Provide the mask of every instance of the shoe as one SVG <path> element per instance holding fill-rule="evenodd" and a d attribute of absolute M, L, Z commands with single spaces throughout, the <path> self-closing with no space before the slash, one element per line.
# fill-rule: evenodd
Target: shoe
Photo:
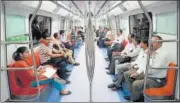
<path fill-rule="evenodd" d="M 69 95 L 73 92 L 69 91 L 66 91 L 68 92 L 65 94 L 63 94 L 62 92 L 58 93 L 61 95 Z"/>
<path fill-rule="evenodd" d="M 66 72 L 71 72 L 71 70 L 66 69 Z"/>
<path fill-rule="evenodd" d="M 109 59 L 110 58 L 105 58 L 105 60 Z"/>
<path fill-rule="evenodd" d="M 104 68 L 108 70 L 109 70 L 109 67 Z"/>
<path fill-rule="evenodd" d="M 129 100 L 130 100 L 130 96 L 124 96 L 124 99 Z"/>
<path fill-rule="evenodd" d="M 79 66 L 81 64 L 79 63 L 74 63 L 73 65 L 75 66 Z"/>
<path fill-rule="evenodd" d="M 107 74 L 110 75 L 114 75 L 112 73 L 108 71 Z"/>
<path fill-rule="evenodd" d="M 122 87 L 118 87 L 116 85 L 113 89 L 112 87 L 112 91 L 116 91 L 120 89 L 122 89 Z"/>
<path fill-rule="evenodd" d="M 114 88 L 116 86 L 113 82 L 113 84 L 108 85 L 108 88 Z"/>
<path fill-rule="evenodd" d="M 109 61 L 109 58 L 105 58 L 106 61 Z"/>
<path fill-rule="evenodd" d="M 118 79 L 113 79 L 113 82 L 116 82 L 117 80 Z"/>
<path fill-rule="evenodd" d="M 64 80 L 67 82 L 64 84 L 69 84 L 72 83 L 68 80 Z"/>
<path fill-rule="evenodd" d="M 66 81 L 64 79 L 58 78 L 54 78 L 54 82 L 55 81 L 62 84 L 66 84 Z"/>

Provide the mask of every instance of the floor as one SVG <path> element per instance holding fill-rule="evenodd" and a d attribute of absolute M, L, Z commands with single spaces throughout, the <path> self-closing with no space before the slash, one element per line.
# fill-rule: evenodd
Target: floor
<path fill-rule="evenodd" d="M 71 80 L 71 84 L 66 85 L 65 88 L 68 90 L 72 91 L 72 93 L 71 95 L 59 97 L 57 93 L 52 93 L 53 95 L 52 94 L 49 100 L 48 98 L 48 102 L 57 102 L 58 99 L 60 103 L 61 102 L 89 102 L 89 81 L 87 75 L 85 57 L 85 45 L 83 45 L 79 50 L 76 56 L 76 61 L 80 62 L 80 66 L 74 67 L 70 77 L 69 78 L 70 82 Z M 107 67 L 108 63 L 109 62 L 106 62 L 104 58 L 106 57 L 106 49 L 101 49 L 96 46 L 96 63 L 94 75 L 92 91 L 92 101 L 95 102 L 126 102 L 126 100 L 122 97 L 127 94 L 126 93 L 122 91 L 112 91 L 109 89 L 107 87 L 108 84 L 112 83 L 112 76 L 106 74 L 106 70 L 103 68 Z"/>

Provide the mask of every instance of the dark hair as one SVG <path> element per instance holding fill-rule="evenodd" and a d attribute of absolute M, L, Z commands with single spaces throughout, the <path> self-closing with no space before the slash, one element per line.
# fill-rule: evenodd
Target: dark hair
<path fill-rule="evenodd" d="M 142 41 L 145 45 L 146 43 L 148 47 L 149 46 L 148 39 L 141 39 L 141 43 Z"/>
<path fill-rule="evenodd" d="M 135 38 L 137 37 L 133 34 L 131 34 L 130 36 L 131 38 Z"/>
<path fill-rule="evenodd" d="M 135 42 L 136 40 L 137 44 L 140 44 L 141 43 L 141 39 L 139 37 L 135 37 Z"/>
<path fill-rule="evenodd" d="M 13 53 L 12 58 L 16 61 L 17 61 L 21 60 L 20 53 L 24 53 L 27 49 L 27 47 L 20 47 Z"/>
<path fill-rule="evenodd" d="M 41 37 L 41 38 L 45 39 L 49 37 L 50 37 L 50 35 L 46 33 L 43 33 Z"/>
<path fill-rule="evenodd" d="M 55 32 L 53 36 L 55 37 L 53 38 L 57 38 L 58 34 L 57 32 L 56 33 Z"/>
<path fill-rule="evenodd" d="M 59 33 L 61 36 L 65 31 L 64 30 L 60 30 Z"/>
<path fill-rule="evenodd" d="M 119 31 L 122 35 L 123 31 L 121 28 Z"/>
<path fill-rule="evenodd" d="M 60 49 L 57 44 L 53 44 L 53 48 L 57 50 L 61 50 Z"/>
<path fill-rule="evenodd" d="M 32 23 L 33 24 L 37 24 L 38 22 L 37 17 L 36 15 Z M 30 13 L 29 20 L 30 21 L 33 15 L 31 14 Z"/>

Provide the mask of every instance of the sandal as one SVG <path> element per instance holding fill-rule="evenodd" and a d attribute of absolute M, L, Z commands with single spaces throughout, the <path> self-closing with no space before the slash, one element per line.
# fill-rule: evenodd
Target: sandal
<path fill-rule="evenodd" d="M 58 94 L 63 95 L 70 95 L 71 93 L 71 91 L 67 91 L 63 90 Z"/>

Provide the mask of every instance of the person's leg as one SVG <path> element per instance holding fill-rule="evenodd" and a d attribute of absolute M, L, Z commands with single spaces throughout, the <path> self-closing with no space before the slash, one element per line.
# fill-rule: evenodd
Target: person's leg
<path fill-rule="evenodd" d="M 75 61 L 72 56 L 72 52 L 67 51 L 66 54 L 67 56 L 68 54 L 68 61 L 73 64 L 75 63 Z"/>
<path fill-rule="evenodd" d="M 115 74 L 115 61 L 122 58 L 120 57 L 122 56 L 113 56 L 109 67 L 110 71 L 110 73 Z"/>
<path fill-rule="evenodd" d="M 144 79 L 140 79 L 142 80 L 137 80 L 133 82 L 132 87 L 132 96 L 131 97 L 132 101 L 135 101 L 140 99 L 140 94 L 143 93 L 144 81 Z M 163 86 L 163 82 L 161 83 L 160 83 L 155 80 L 148 78 L 147 77 L 146 88 L 155 88 L 162 87 Z"/>
<path fill-rule="evenodd" d="M 48 84 L 52 82 L 52 79 L 48 79 L 44 80 L 39 80 L 39 85 Z M 37 85 L 37 81 L 32 81 L 30 85 L 32 87 L 36 87 Z"/>
<path fill-rule="evenodd" d="M 58 63 L 58 67 L 59 67 L 57 71 L 58 76 L 61 78 L 66 80 L 67 77 L 66 72 L 66 62 L 64 61 L 62 61 Z"/>
<path fill-rule="evenodd" d="M 121 64 L 118 64 L 115 69 L 116 72 L 118 73 L 121 68 L 123 72 L 124 70 L 124 72 L 128 70 L 129 70 L 130 64 L 131 63 L 125 63 Z"/>
<path fill-rule="evenodd" d="M 127 71 L 123 73 L 124 78 L 126 86 L 129 91 L 131 91 L 132 84 L 133 80 L 132 82 L 129 78 L 131 74 L 131 72 L 129 71 Z"/>

